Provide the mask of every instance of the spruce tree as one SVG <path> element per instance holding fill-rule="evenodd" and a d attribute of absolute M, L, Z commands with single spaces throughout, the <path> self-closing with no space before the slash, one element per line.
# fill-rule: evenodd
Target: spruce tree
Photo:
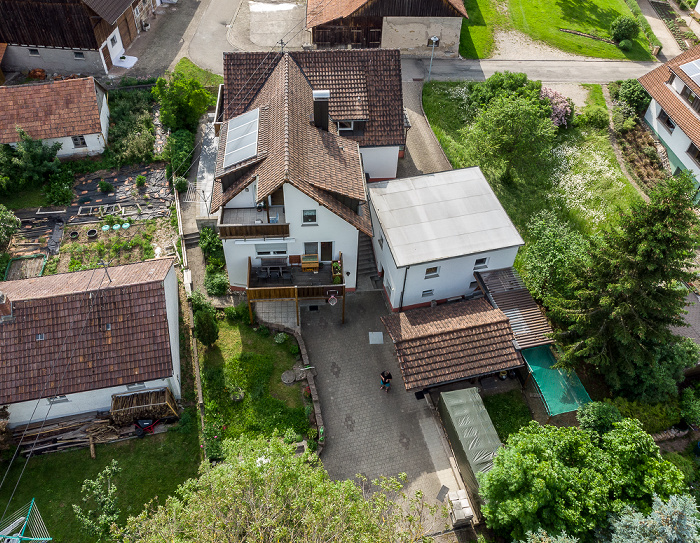
<path fill-rule="evenodd" d="M 629 211 L 620 213 L 619 223 L 606 229 L 592 247 L 591 264 L 574 283 L 575 296 L 570 299 L 557 299 L 553 305 L 553 316 L 565 325 L 556 338 L 566 347 L 562 363 L 571 366 L 587 361 L 597 366 L 612 389 L 649 401 L 660 400 L 674 392 L 676 383 L 682 378 L 683 369 L 697 362 L 698 350 L 696 346 L 672 333 L 671 327 L 684 325 L 685 290 L 681 283 L 691 281 L 695 275 L 691 270 L 700 223 L 694 205 L 696 191 L 694 179 L 691 174 L 684 172 L 659 184 L 650 195 L 650 201 L 633 203 Z"/>

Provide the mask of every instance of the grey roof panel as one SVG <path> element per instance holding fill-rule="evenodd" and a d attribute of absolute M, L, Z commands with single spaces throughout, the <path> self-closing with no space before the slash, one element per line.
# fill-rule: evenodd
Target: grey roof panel
<path fill-rule="evenodd" d="M 523 245 L 523 240 L 512 223 L 478 167 L 474 167 L 402 179 L 373 183 L 368 186 L 372 202 L 385 237 L 398 267 Z"/>

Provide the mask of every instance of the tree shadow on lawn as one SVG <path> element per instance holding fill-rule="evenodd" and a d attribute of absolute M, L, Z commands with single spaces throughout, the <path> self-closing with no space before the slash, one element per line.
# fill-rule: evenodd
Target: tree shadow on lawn
<path fill-rule="evenodd" d="M 472 31 L 481 32 L 491 32 L 486 28 L 487 25 L 477 0 L 465 0 L 464 4 L 470 18 L 462 20 L 460 39 L 459 53 L 463 58 L 478 59 L 483 57 L 483 51 L 481 55 L 474 40 Z"/>
<path fill-rule="evenodd" d="M 601 0 L 557 0 L 557 5 L 561 11 L 563 20 L 572 23 L 571 30 L 587 31 L 603 37 L 609 36 L 610 25 L 615 19 L 623 14 L 612 8 L 603 8 L 599 5 Z M 596 32 L 590 32 L 592 30 L 596 30 Z"/>

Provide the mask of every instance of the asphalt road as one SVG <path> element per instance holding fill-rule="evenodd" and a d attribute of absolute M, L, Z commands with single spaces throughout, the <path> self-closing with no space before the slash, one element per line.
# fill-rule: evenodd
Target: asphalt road
<path fill-rule="evenodd" d="M 549 82 L 604 83 L 620 79 L 637 78 L 661 64 L 653 62 L 639 62 L 596 60 L 567 61 L 561 60 L 485 60 L 437 59 L 432 63 L 431 79 L 446 81 L 453 80 L 469 80 L 482 81 L 498 71 L 524 72 L 529 78 Z M 409 81 L 423 78 L 427 81 L 430 60 L 403 58 L 402 63 L 403 80 Z"/>

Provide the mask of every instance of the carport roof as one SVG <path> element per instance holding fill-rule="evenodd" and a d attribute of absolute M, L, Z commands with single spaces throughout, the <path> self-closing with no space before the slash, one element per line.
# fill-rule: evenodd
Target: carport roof
<path fill-rule="evenodd" d="M 355 12 L 364 12 L 372 9 L 372 15 L 379 14 L 379 16 L 422 16 L 426 11 L 430 11 L 438 16 L 444 17 L 451 13 L 456 17 L 468 17 L 463 0 L 422 0 L 422 2 L 411 2 L 399 3 L 399 10 L 381 6 L 381 2 L 374 0 L 345 0 L 333 2 L 326 0 L 307 0 L 307 28 L 311 28 L 337 19 L 360 14 Z M 425 8 L 424 4 L 434 4 L 433 9 Z"/>
<path fill-rule="evenodd" d="M 498 309 L 494 309 L 484 298 L 440 305 L 436 307 L 417 309 L 382 317 L 383 322 L 395 345 L 406 390 L 427 388 L 454 381 L 462 380 L 520 367 L 524 365 L 513 344 L 514 337 L 507 316 Z"/>
<path fill-rule="evenodd" d="M 368 187 L 372 204 L 397 267 L 401 267 L 505 248 L 521 246 L 524 242 L 478 167 L 474 167 L 401 179 L 371 183 Z"/>
<path fill-rule="evenodd" d="M 110 24 L 114 24 L 117 20 L 132 3 L 132 0 L 83 0 L 85 4 L 106 21 Z"/>

